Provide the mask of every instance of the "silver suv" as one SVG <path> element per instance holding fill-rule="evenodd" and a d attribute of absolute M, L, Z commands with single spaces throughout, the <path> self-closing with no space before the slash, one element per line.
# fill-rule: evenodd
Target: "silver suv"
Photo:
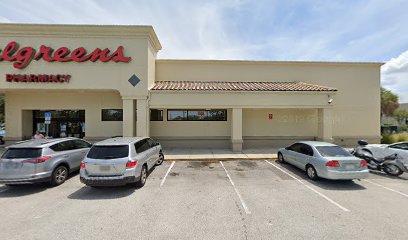
<path fill-rule="evenodd" d="M 59 139 L 45 139 L 31 140 L 17 143 L 8 147 L 0 160 L 0 183 L 8 185 L 25 184 L 29 183 L 48 182 L 55 186 L 64 183 L 70 173 L 79 169 L 81 161 L 89 151 L 91 144 L 81 139 L 73 138 L 63 138 Z"/>
<path fill-rule="evenodd" d="M 94 144 L 86 157 L 81 164 L 80 175 L 81 182 L 90 186 L 111 186 L 124 185 L 130 183 L 134 183 L 140 187 L 144 186 L 148 175 L 148 171 L 156 165 L 162 164 L 164 157 L 160 144 L 150 138 L 140 137 L 119 137 L 115 138 L 109 139 Z"/>

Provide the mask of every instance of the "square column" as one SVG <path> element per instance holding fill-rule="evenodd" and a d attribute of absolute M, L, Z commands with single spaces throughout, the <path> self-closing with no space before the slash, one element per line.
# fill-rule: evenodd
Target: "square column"
<path fill-rule="evenodd" d="M 131 137 L 135 136 L 135 106 L 134 99 L 123 99 L 123 136 L 126 137 Z"/>
<path fill-rule="evenodd" d="M 149 115 L 149 108 L 147 99 L 137 99 L 137 111 L 136 132 L 137 136 L 148 137 L 149 135 L 150 128 Z"/>
<path fill-rule="evenodd" d="M 131 137 L 135 136 L 135 109 L 135 103 L 134 99 L 123 99 L 123 136 L 126 137 Z"/>
<path fill-rule="evenodd" d="M 238 152 L 242 151 L 242 146 L 243 142 L 242 135 L 242 108 L 234 108 L 232 109 L 231 128 L 231 144 L 233 152 Z"/>
<path fill-rule="evenodd" d="M 321 108 L 319 109 L 318 110 L 318 139 L 319 141 L 332 142 L 333 140 L 332 136 L 333 118 L 332 114 L 333 110 L 330 108 Z"/>

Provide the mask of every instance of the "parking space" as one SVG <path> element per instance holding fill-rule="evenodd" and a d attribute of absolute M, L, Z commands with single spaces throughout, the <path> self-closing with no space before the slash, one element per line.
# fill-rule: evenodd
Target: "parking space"
<path fill-rule="evenodd" d="M 223 161 L 203 162 L 199 161 L 165 162 L 152 171 L 145 186 L 139 189 L 131 186 L 103 188 L 92 188 L 79 183 L 79 175 L 73 175 L 65 184 L 51 189 L 45 185 L 10 187 L 0 185 L 0 231 L 3 239 L 119 239 L 123 238 L 168 239 L 293 239 L 303 238 L 324 239 L 330 238 L 341 239 L 359 238 L 370 239 L 406 239 L 408 235 L 404 227 L 408 218 L 408 212 L 404 210 L 408 200 L 407 175 L 397 178 L 391 178 L 381 174 L 372 173 L 367 181 L 334 181 L 322 180 L 314 182 L 307 179 L 305 173 L 289 165 L 265 160 L 251 161 Z"/>

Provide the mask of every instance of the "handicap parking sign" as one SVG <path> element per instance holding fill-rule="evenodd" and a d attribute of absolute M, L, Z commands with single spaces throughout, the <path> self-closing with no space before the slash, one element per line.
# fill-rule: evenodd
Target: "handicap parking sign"
<path fill-rule="evenodd" d="M 45 118 L 45 121 L 50 121 L 51 119 L 51 112 L 45 112 L 44 114 Z"/>

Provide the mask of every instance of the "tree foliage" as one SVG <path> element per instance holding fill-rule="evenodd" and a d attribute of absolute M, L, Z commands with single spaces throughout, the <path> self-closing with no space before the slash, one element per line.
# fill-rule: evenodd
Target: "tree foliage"
<path fill-rule="evenodd" d="M 383 88 L 381 88 L 381 113 L 386 116 L 393 116 L 393 115 L 395 111 L 399 106 L 399 97 L 391 91 L 387 89 Z"/>
<path fill-rule="evenodd" d="M 394 117 L 401 123 L 405 123 L 405 122 L 408 118 L 408 111 L 407 111 L 403 109 L 397 109 L 393 114 Z"/>

